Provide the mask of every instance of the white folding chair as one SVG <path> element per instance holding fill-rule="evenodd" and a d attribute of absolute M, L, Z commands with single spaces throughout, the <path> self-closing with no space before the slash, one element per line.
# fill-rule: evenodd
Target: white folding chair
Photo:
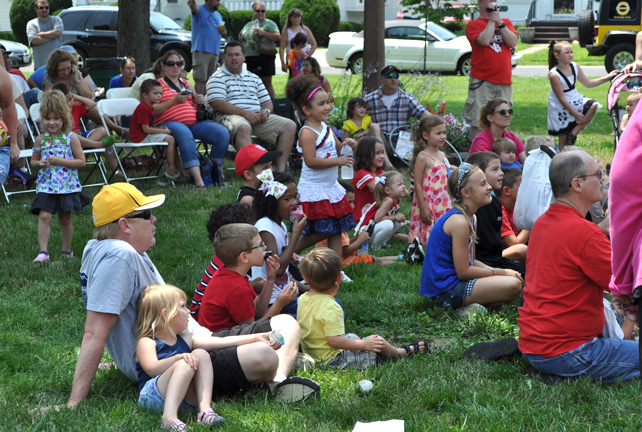
<path fill-rule="evenodd" d="M 113 145 L 117 152 L 117 158 L 120 169 L 128 183 L 135 180 L 139 180 L 157 178 L 160 171 L 164 164 L 167 142 L 163 142 L 144 143 L 122 142 L 117 142 Z M 145 175 L 137 177 L 131 177 L 131 169 L 129 174 L 122 163 L 123 158 L 131 155 L 138 150 L 146 148 L 147 147 L 154 150 L 154 147 L 162 147 L 160 150 L 160 156 L 157 156 L 154 162 Z M 103 99 L 98 102 L 98 110 L 104 127 L 108 130 L 107 126 L 105 122 L 105 117 L 109 117 L 113 119 L 117 116 L 121 116 L 126 115 L 131 116 L 140 102 L 133 98 L 119 98 L 117 99 Z"/>
<path fill-rule="evenodd" d="M 121 88 L 114 88 L 107 90 L 106 94 L 106 98 L 109 99 L 131 98 L 131 88 L 127 87 L 123 87 Z"/>
<path fill-rule="evenodd" d="M 105 153 L 105 148 L 88 148 L 83 150 L 86 161 L 86 166 L 91 166 L 91 170 L 80 180 L 83 187 L 93 187 L 107 185 L 106 169 L 101 156 Z M 30 131 L 34 144 L 36 138 L 40 133 L 40 124 L 41 118 L 40 109 L 41 103 L 36 103 L 31 105 L 29 111 L 35 130 L 34 132 Z M 94 183 L 88 184 L 88 182 L 97 169 L 102 180 Z"/>

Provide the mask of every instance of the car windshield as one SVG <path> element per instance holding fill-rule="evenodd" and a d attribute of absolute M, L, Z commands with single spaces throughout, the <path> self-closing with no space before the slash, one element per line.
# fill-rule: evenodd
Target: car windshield
<path fill-rule="evenodd" d="M 163 30 L 167 29 L 172 30 L 179 30 L 182 28 L 171 19 L 165 15 L 153 11 L 150 15 L 150 22 L 152 27 L 157 30 Z"/>
<path fill-rule="evenodd" d="M 427 23 L 427 29 L 434 34 L 445 41 L 451 40 L 457 37 L 454 33 L 443 27 L 434 23 Z"/>

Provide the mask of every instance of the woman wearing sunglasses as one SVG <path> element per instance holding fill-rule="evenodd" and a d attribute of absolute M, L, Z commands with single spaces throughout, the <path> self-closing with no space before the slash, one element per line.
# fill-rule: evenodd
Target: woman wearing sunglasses
<path fill-rule="evenodd" d="M 272 82 L 272 78 L 275 74 L 276 44 L 275 43 L 280 41 L 280 34 L 277 24 L 273 21 L 266 18 L 266 6 L 263 2 L 255 1 L 252 6 L 254 20 L 247 23 L 243 28 L 239 34 L 239 40 L 242 44 L 246 58 L 247 70 L 259 76 L 266 88 L 271 98 L 275 98 Z"/>
<path fill-rule="evenodd" d="M 516 146 L 516 152 L 520 162 L 523 164 L 526 157 L 523 142 L 513 133 L 508 131 L 513 114 L 513 109 L 511 103 L 504 99 L 496 98 L 486 103 L 480 110 L 479 125 L 483 130 L 473 140 L 469 152 L 470 154 L 482 151 L 492 151 L 492 145 L 495 140 L 502 138 L 508 138 L 515 142 Z"/>
<path fill-rule="evenodd" d="M 153 106 L 156 126 L 167 126 L 178 144 L 184 168 L 190 173 L 194 184 L 198 187 L 205 187 L 201 173 L 195 139 L 199 139 L 211 145 L 209 157 L 215 163 L 221 166 L 229 144 L 229 135 L 226 128 L 210 120 L 197 120 L 197 111 L 202 108 L 205 100 L 203 95 L 196 94 L 188 81 L 180 76 L 183 69 L 183 60 L 176 51 L 167 51 L 161 60 L 163 77 L 158 80 L 162 87 L 161 102 Z"/>

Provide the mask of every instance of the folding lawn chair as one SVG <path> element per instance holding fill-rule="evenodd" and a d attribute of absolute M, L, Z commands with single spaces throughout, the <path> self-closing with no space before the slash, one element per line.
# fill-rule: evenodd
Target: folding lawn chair
<path fill-rule="evenodd" d="M 84 188 L 107 185 L 106 170 L 103 160 L 101 156 L 105 153 L 105 148 L 89 148 L 87 149 L 83 149 L 86 161 L 86 166 L 90 166 L 91 170 L 80 178 L 81 184 Z M 34 131 L 30 130 L 31 135 L 34 143 L 36 138 L 40 133 L 39 125 L 41 120 L 40 113 L 40 103 L 36 103 L 31 105 L 29 110 L 34 129 Z M 97 169 L 100 176 L 97 182 L 93 183 L 88 183 L 92 176 L 96 171 Z"/>
<path fill-rule="evenodd" d="M 131 88 L 129 87 L 123 87 L 121 88 L 114 88 L 107 90 L 106 94 L 106 98 L 109 99 L 113 99 L 130 98 L 131 96 Z"/>
<path fill-rule="evenodd" d="M 22 190 L 14 190 L 8 191 L 3 182 L 0 186 L 2 190 L 7 203 L 11 203 L 10 202 L 9 196 L 13 195 L 18 194 L 30 193 L 35 192 L 35 185 L 34 187 Z M 20 150 L 19 159 L 25 159 L 26 166 L 29 167 L 29 159 L 33 153 L 31 149 L 24 150 Z M 17 113 L 17 117 L 18 121 L 23 121 L 27 119 L 26 114 L 23 108 L 19 105 L 15 103 Z"/>
<path fill-rule="evenodd" d="M 163 167 L 165 159 L 165 152 L 168 144 L 165 141 L 150 143 L 116 142 L 113 146 L 117 153 L 117 159 L 119 167 L 125 178 L 128 183 L 137 180 L 150 179 L 154 179 L 158 177 L 160 171 Z M 116 116 L 131 116 L 140 102 L 133 98 L 119 98 L 115 99 L 105 99 L 98 101 L 98 111 L 105 129 L 109 130 L 105 122 L 105 117 L 110 117 L 114 121 Z M 152 157 L 156 157 L 143 176 L 132 177 L 134 169 L 130 164 L 123 164 L 124 158 L 129 157 L 131 161 L 137 161 L 132 156 L 151 155 L 140 151 L 147 148 L 152 150 Z M 129 170 L 124 167 L 128 165 Z"/>
<path fill-rule="evenodd" d="M 405 125 L 396 128 L 391 132 L 382 131 L 382 135 L 384 139 L 384 145 L 387 146 L 394 156 L 400 160 L 409 167 L 412 157 L 414 145 L 411 138 L 412 125 Z M 461 157 L 455 147 L 447 141 L 446 142 L 458 159 L 460 165 L 462 162 Z"/>

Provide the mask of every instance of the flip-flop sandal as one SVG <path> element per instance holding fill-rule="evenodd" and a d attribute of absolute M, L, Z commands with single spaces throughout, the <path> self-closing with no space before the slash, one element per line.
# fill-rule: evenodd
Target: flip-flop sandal
<path fill-rule="evenodd" d="M 403 347 L 407 353 L 408 354 L 404 357 L 413 357 L 426 353 L 428 349 L 428 343 L 425 341 L 416 341 L 412 343 Z M 422 352 L 419 345 L 420 342 L 424 342 L 424 349 Z"/>

